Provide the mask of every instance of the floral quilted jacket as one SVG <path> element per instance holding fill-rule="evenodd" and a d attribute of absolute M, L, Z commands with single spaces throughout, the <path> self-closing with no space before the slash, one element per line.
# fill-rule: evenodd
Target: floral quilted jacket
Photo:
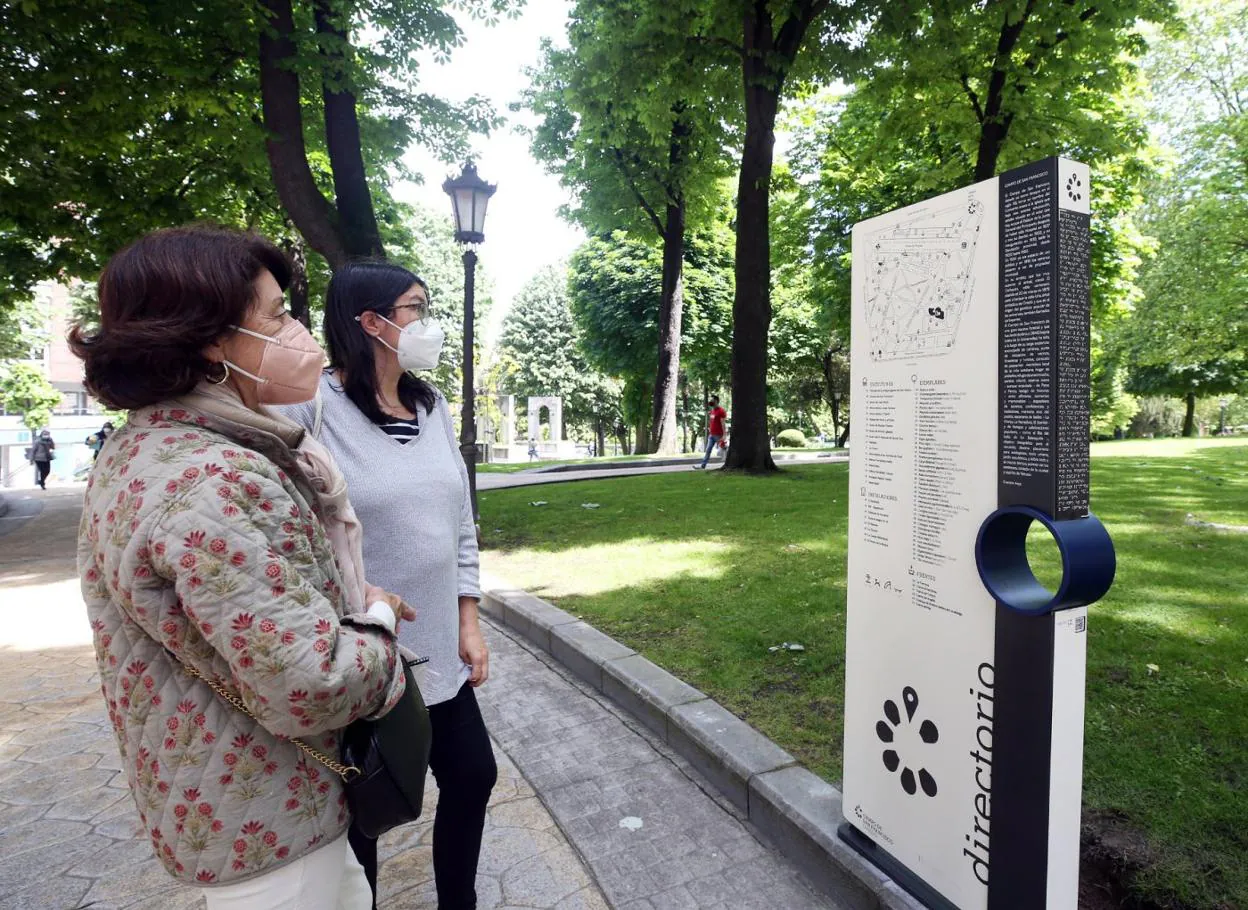
<path fill-rule="evenodd" d="M 232 883 L 273 869 L 342 834 L 350 820 L 340 778 L 288 740 L 294 737 L 336 758 L 337 732 L 356 719 L 384 713 L 404 691 L 395 639 L 376 619 L 363 615 L 344 616 L 339 572 L 318 518 L 315 493 L 290 453 L 302 433 L 255 415 L 263 429 L 194 408 L 195 396 L 133 413 L 127 426 L 110 437 L 90 476 L 80 531 L 78 558 L 82 589 L 91 622 L 104 696 L 142 822 L 157 856 L 175 878 L 204 885 Z M 184 668 L 189 666 L 241 697 L 258 721 L 237 710 Z"/>

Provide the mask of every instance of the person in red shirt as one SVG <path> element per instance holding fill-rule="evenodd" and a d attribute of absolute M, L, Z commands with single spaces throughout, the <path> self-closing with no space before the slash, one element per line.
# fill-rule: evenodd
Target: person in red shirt
<path fill-rule="evenodd" d="M 711 396 L 708 405 L 708 435 L 705 455 L 702 463 L 693 467 L 697 469 L 705 469 L 712 453 L 725 435 L 725 427 L 724 422 L 727 416 L 726 411 L 720 406 L 718 396 Z"/>

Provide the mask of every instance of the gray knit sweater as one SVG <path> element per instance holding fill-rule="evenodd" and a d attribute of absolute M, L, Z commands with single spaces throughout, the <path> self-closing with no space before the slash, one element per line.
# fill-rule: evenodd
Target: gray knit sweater
<path fill-rule="evenodd" d="M 366 581 L 402 596 L 417 612 L 417 620 L 400 624 L 399 642 L 430 661 L 416 674 L 425 703 L 433 705 L 453 698 L 471 672 L 459 657 L 459 595 L 480 598 L 478 553 L 465 467 L 455 441 L 448 405 L 441 393 L 432 414 L 419 413 L 419 437 L 404 444 L 387 435 L 354 405 L 336 381 L 326 373 L 319 388 L 323 403 L 320 441 L 331 451 L 348 484 L 348 495 L 362 525 Z M 311 402 L 279 409 L 309 430 L 314 424 L 315 405 Z"/>

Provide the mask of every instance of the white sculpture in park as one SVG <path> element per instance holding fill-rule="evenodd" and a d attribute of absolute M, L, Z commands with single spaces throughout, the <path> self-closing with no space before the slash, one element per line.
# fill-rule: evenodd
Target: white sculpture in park
<path fill-rule="evenodd" d="M 563 440 L 563 420 L 562 399 L 558 396 L 535 396 L 528 399 L 528 432 L 526 440 L 518 438 L 515 430 L 516 410 L 515 395 L 498 395 L 497 400 L 500 412 L 498 440 L 494 440 L 493 422 L 483 413 L 478 419 L 478 438 L 490 441 L 490 461 L 515 462 L 536 459 L 553 459 L 574 458 L 577 454 L 575 442 Z M 547 422 L 543 425 L 541 417 L 543 408 L 547 413 Z"/>
<path fill-rule="evenodd" d="M 528 433 L 530 441 L 558 443 L 562 438 L 562 399 L 556 395 L 546 397 L 529 397 L 528 402 Z M 548 412 L 549 435 L 547 440 L 542 440 L 541 425 L 541 411 L 545 407 Z"/>

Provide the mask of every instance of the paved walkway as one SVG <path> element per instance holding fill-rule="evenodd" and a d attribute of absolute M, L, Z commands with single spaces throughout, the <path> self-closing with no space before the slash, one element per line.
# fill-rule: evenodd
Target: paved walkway
<path fill-rule="evenodd" d="M 500 781 L 491 801 L 478 883 L 482 910 L 549 908 L 556 910 L 691 910 L 702 907 L 741 910 L 835 910 L 807 886 L 789 863 L 759 842 L 734 809 L 680 759 L 596 695 L 498 629 L 486 627 L 494 655 L 492 681 L 479 693 L 500 764 Z M 3 538 L 0 549 L 0 910 L 179 910 L 204 906 L 197 892 L 174 885 L 138 835 L 138 822 L 101 700 L 88 629 L 74 571 L 73 552 L 81 488 L 40 493 L 44 511 Z M 380 910 L 435 908 L 428 811 L 424 821 L 386 836 L 382 848 Z M 436 805 L 432 788 L 426 805 Z"/>
<path fill-rule="evenodd" d="M 0 540 L 0 910 L 178 910 L 204 907 L 198 890 L 177 886 L 151 854 L 150 843 L 142 837 L 100 693 L 90 635 L 78 589 L 73 552 L 82 492 L 80 487 L 29 493 L 43 501 L 44 511 Z M 500 774 L 488 814 L 478 886 L 481 910 L 535 908 L 566 910 L 607 910 L 608 906 L 584 864 L 505 752 L 496 748 Z M 432 811 L 437 797 L 432 778 L 423 821 L 385 836 L 380 847 L 380 910 L 435 908 L 431 848 Z"/>
<path fill-rule="evenodd" d="M 492 628 L 492 672 L 503 684 L 487 686 L 481 702 L 488 727 L 529 781 L 588 864 L 614 910 L 691 910 L 710 907 L 730 910 L 834 910 L 834 905 L 813 891 L 786 860 L 758 841 L 735 808 L 726 802 L 709 782 L 627 715 L 570 676 L 546 656 Z"/>
<path fill-rule="evenodd" d="M 581 471 L 545 472 L 538 468 L 511 473 L 477 471 L 477 486 L 479 491 L 525 486 L 654 474 L 690 472 L 701 459 L 691 459 L 688 463 L 674 465 L 670 464 L 655 466 L 640 462 L 620 462 L 620 468 L 598 468 Z M 797 463 L 825 463 L 848 460 L 847 452 L 813 452 L 783 456 L 781 465 Z M 717 470 L 722 468 L 722 459 L 713 459 L 707 470 Z"/>

